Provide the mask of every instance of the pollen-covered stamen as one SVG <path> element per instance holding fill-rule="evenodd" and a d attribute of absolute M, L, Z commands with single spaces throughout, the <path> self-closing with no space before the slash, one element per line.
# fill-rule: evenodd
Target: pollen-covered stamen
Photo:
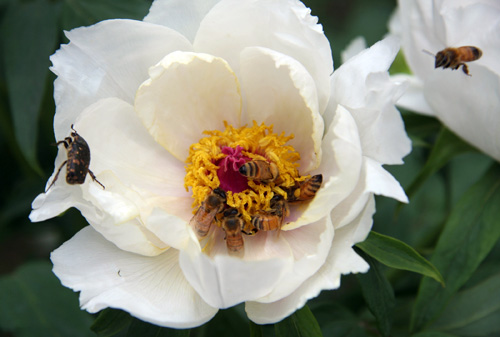
<path fill-rule="evenodd" d="M 198 143 L 192 145 L 187 160 L 185 183 L 186 189 L 192 188 L 194 201 L 193 206 L 194 214 L 206 198 L 214 189 L 220 188 L 227 192 L 226 207 L 232 207 L 237 209 L 245 223 L 245 231 L 250 232 L 252 216 L 261 211 L 269 211 L 271 200 L 276 194 L 288 198 L 290 190 L 309 177 L 299 175 L 297 161 L 301 158 L 293 147 L 285 144 L 294 136 L 279 135 L 273 132 L 273 127 L 254 122 L 252 127 L 245 126 L 237 129 L 225 123 L 225 131 L 205 131 L 206 137 L 200 139 Z M 271 169 L 271 179 L 265 179 L 261 180 L 243 175 L 239 170 L 243 165 L 250 162 L 267 163 Z M 220 221 L 213 220 L 220 227 Z"/>

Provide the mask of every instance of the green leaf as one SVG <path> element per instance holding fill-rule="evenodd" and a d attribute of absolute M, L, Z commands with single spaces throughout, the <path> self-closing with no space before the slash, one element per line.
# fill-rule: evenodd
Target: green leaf
<path fill-rule="evenodd" d="M 436 267 L 441 271 L 446 282 L 446 288 L 441 288 L 424 278 L 421 283 L 412 315 L 411 327 L 413 331 L 417 331 L 434 319 L 440 314 L 451 297 L 471 276 L 482 261 L 487 255 L 500 237 L 500 165 L 495 164 L 478 182 L 469 189 L 455 206 L 446 223 L 431 260 Z"/>
<path fill-rule="evenodd" d="M 32 262 L 22 266 L 14 273 L 0 278 L 0 325 L 3 330 L 11 332 L 17 337 L 48 336 L 76 336 L 80 337 L 95 336 L 90 330 L 92 316 L 79 308 L 77 294 L 62 286 L 59 281 L 51 271 L 52 267 L 49 262 Z"/>
<path fill-rule="evenodd" d="M 1 28 L 3 44 L 3 56 L 5 64 L 5 73 L 11 110 L 12 119 L 17 142 L 24 156 L 32 168 L 41 174 L 41 170 L 36 157 L 36 145 L 40 107 L 46 87 L 46 81 L 50 65 L 49 57 L 55 49 L 57 43 L 58 31 L 57 27 L 58 15 L 60 6 L 56 3 L 51 1 L 38 0 L 26 2 L 17 1 L 10 4 Z"/>
<path fill-rule="evenodd" d="M 412 144 L 414 148 L 413 142 L 416 138 L 418 142 L 422 143 L 421 146 L 430 148 L 430 144 L 429 144 L 427 139 L 434 138 L 437 133 L 442 129 L 442 125 L 440 121 L 433 117 L 423 115 L 411 112 L 404 109 L 400 107 L 401 112 L 408 135 L 412 138 Z"/>
<path fill-rule="evenodd" d="M 475 335 L 485 335 L 500 331 L 500 272 L 479 284 L 469 289 L 460 292 L 454 297 L 450 301 L 442 315 L 432 324 L 432 328 L 440 331 L 444 331 L 461 335 L 470 335 L 472 332 Z"/>
<path fill-rule="evenodd" d="M 199 336 L 213 336 L 222 337 L 245 336 L 249 336 L 248 321 L 244 308 L 244 303 L 228 309 L 219 310 L 214 318 L 204 325 L 194 330 L 194 335 Z"/>
<path fill-rule="evenodd" d="M 456 335 L 451 335 L 447 333 L 440 332 L 434 331 L 425 331 L 415 334 L 411 335 L 411 337 L 456 337 Z"/>
<path fill-rule="evenodd" d="M 389 336 L 391 331 L 392 324 L 393 310 L 395 306 L 395 298 L 393 288 L 381 270 L 380 265 L 373 259 L 357 249 L 356 249 L 364 260 L 369 263 L 370 267 L 369 272 L 362 274 L 355 274 L 361 286 L 362 292 L 369 309 L 377 320 L 379 329 L 383 336 Z"/>
<path fill-rule="evenodd" d="M 275 324 L 275 332 L 277 337 L 321 337 L 322 333 L 320 327 L 310 309 L 305 305 L 304 307 L 298 310 L 294 313 L 280 322 Z"/>
<path fill-rule="evenodd" d="M 406 270 L 419 273 L 432 278 L 444 285 L 444 280 L 437 268 L 411 247 L 405 243 L 394 238 L 371 231 L 367 239 L 363 242 L 359 243 L 356 245 L 367 254 L 382 263 L 392 268 Z"/>
<path fill-rule="evenodd" d="M 411 74 L 411 71 L 408 66 L 405 59 L 403 52 L 400 50 L 396 56 L 389 70 L 390 74 L 392 75 L 402 73 L 407 74 Z"/>
<path fill-rule="evenodd" d="M 374 329 L 359 317 L 353 313 L 346 307 L 342 305 L 339 301 L 335 301 L 327 300 L 328 301 L 321 302 L 313 301 L 311 304 L 311 309 L 320 324 L 323 336 L 348 337 L 367 337 L 367 333 L 365 332 L 364 328 L 373 332 Z"/>
<path fill-rule="evenodd" d="M 422 169 L 414 180 L 405 191 L 410 200 L 425 181 L 447 163 L 454 157 L 460 154 L 471 151 L 476 151 L 473 147 L 447 129 L 443 127 L 434 145 L 427 161 Z"/>
<path fill-rule="evenodd" d="M 124 18 L 142 20 L 148 12 L 151 2 L 140 0 L 129 0 L 125 1 L 121 0 L 64 0 L 62 15 L 62 27 L 66 30 L 81 26 L 87 26 L 106 19 L 119 18 Z"/>
<path fill-rule="evenodd" d="M 249 321 L 250 333 L 250 337 L 263 337 L 262 327 L 259 325 L 258 325 L 251 321 Z"/>
<path fill-rule="evenodd" d="M 127 312 L 121 310 L 108 308 L 101 311 L 91 327 L 91 330 L 97 334 L 102 337 L 114 336 L 115 335 L 126 328 L 128 328 L 131 323 L 133 319 Z"/>
<path fill-rule="evenodd" d="M 135 337 L 139 336 L 144 337 L 189 337 L 190 333 L 190 329 L 180 330 L 161 327 L 147 323 L 135 318 L 133 318 L 126 337 Z"/>

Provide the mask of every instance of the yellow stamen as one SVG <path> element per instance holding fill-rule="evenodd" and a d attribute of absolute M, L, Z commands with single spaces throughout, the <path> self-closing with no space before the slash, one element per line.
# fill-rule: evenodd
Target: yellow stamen
<path fill-rule="evenodd" d="M 191 145 L 186 167 L 185 186 L 186 190 L 192 189 L 194 213 L 212 190 L 220 186 L 220 182 L 217 174 L 218 166 L 214 164 L 228 155 L 222 152 L 223 147 L 237 148 L 238 146 L 242 148 L 242 155 L 255 160 L 263 160 L 276 163 L 279 170 L 279 177 L 274 181 L 265 184 L 248 180 L 248 188 L 242 192 L 236 193 L 226 191 L 227 205 L 237 208 L 246 222 L 250 222 L 252 214 L 260 210 L 268 210 L 271 199 L 276 193 L 288 198 L 285 189 L 295 186 L 297 182 L 304 181 L 309 176 L 300 176 L 297 169 L 300 156 L 291 145 L 285 145 L 294 135 L 285 136 L 283 132 L 280 136 L 273 132 L 273 126 L 259 125 L 254 121 L 252 127 L 245 126 L 236 128 L 224 121 L 225 131 L 204 131 L 205 137 L 200 139 L 198 143 Z"/>

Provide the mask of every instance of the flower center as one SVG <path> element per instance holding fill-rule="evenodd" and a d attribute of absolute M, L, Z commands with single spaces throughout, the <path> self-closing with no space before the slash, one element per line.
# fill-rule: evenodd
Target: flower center
<path fill-rule="evenodd" d="M 186 167 L 185 186 L 187 190 L 192 189 L 194 213 L 214 190 L 218 188 L 224 190 L 227 198 L 225 202 L 228 207 L 237 209 L 246 226 L 250 226 L 252 216 L 261 211 L 266 211 L 270 209 L 271 198 L 276 195 L 281 195 L 286 201 L 290 190 L 300 182 L 305 180 L 309 176 L 300 176 L 297 169 L 300 156 L 291 145 L 285 145 L 294 136 L 279 135 L 273 132 L 273 126 L 259 125 L 254 121 L 252 127 L 235 128 L 224 121 L 225 131 L 204 131 L 205 137 L 200 139 L 198 143 L 191 145 Z M 265 171 L 276 171 L 280 174 L 267 179 L 258 179 L 257 175 L 264 177 Z M 246 169 L 250 162 L 259 164 L 257 168 L 249 167 L 248 173 Z"/>

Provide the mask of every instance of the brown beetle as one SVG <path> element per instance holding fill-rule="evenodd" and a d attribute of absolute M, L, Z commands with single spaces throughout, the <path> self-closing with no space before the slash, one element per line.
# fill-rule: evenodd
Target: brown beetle
<path fill-rule="evenodd" d="M 64 140 L 59 141 L 55 144 L 56 146 L 63 144 L 67 151 L 67 160 L 64 161 L 59 168 L 52 182 L 45 192 L 47 192 L 57 180 L 60 172 L 65 165 L 67 165 L 66 182 L 71 185 L 84 183 L 87 173 L 92 177 L 92 179 L 105 189 L 104 185 L 98 181 L 93 173 L 89 168 L 90 160 L 90 150 L 86 141 L 77 133 L 72 124 L 71 127 L 73 131 L 70 136 L 65 138 Z"/>

